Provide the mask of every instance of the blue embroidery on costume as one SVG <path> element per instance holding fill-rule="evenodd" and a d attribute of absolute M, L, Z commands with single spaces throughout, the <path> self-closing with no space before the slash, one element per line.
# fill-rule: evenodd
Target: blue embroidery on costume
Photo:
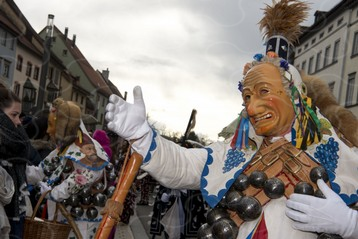
<path fill-rule="evenodd" d="M 339 147 L 338 142 L 337 142 L 331 137 L 326 144 L 322 144 L 318 146 L 317 146 L 315 154 L 314 152 L 314 157 L 318 159 L 321 164 L 328 170 L 334 172 L 337 167 L 339 157 L 337 153 L 339 151 Z"/>
<path fill-rule="evenodd" d="M 337 167 L 339 157 L 338 155 L 339 147 L 339 143 L 332 137 L 330 137 L 327 143 L 317 146 L 316 151 L 313 156 L 318 159 L 318 160 L 325 168 L 329 178 L 331 185 L 332 190 L 338 194 L 347 205 L 350 205 L 354 203 L 358 202 L 358 190 L 356 190 L 355 194 L 353 194 L 349 195 L 345 193 L 341 193 L 341 189 L 340 185 L 335 182 L 336 176 L 335 171 Z"/>
<path fill-rule="evenodd" d="M 207 161 L 202 172 L 201 179 L 201 192 L 204 199 L 209 205 L 213 209 L 220 201 L 225 195 L 238 176 L 243 172 L 245 168 L 249 165 L 250 161 L 249 161 L 238 170 L 235 172 L 234 176 L 225 183 L 225 187 L 218 192 L 217 195 L 209 195 L 209 193 L 205 188 L 207 187 L 208 183 L 208 182 L 205 177 L 209 174 L 209 167 L 213 162 L 213 155 L 212 157 L 213 150 L 210 148 L 204 148 L 207 150 L 208 154 Z M 244 157 L 242 162 L 245 162 L 246 160 Z"/>
<path fill-rule="evenodd" d="M 240 163 L 245 162 L 244 153 L 241 151 L 234 149 L 229 149 L 226 160 L 224 162 L 223 173 L 229 172 L 230 171 L 234 168 L 238 166 L 239 166 Z"/>
<path fill-rule="evenodd" d="M 145 163 L 149 162 L 149 161 L 151 158 L 152 157 L 151 152 L 155 150 L 157 147 L 157 145 L 155 139 L 157 135 L 156 131 L 152 129 L 153 133 L 152 141 L 150 147 L 146 156 L 143 161 L 143 163 Z"/>
<path fill-rule="evenodd" d="M 95 171 L 99 171 L 106 167 L 109 163 L 106 161 L 99 167 L 92 167 L 85 164 L 79 161 L 75 162 L 82 166 L 90 170 Z M 70 157 L 69 159 L 71 159 Z"/>

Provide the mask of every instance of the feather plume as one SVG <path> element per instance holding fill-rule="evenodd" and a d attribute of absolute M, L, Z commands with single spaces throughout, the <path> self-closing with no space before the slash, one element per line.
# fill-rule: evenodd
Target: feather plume
<path fill-rule="evenodd" d="M 297 41 L 299 36 L 301 33 L 301 28 L 299 24 L 304 21 L 307 17 L 309 8 L 308 3 L 296 0 L 282 0 L 278 2 L 274 0 L 272 6 L 266 4 L 266 8 L 262 9 L 264 12 L 264 17 L 260 20 L 259 25 L 260 30 L 263 34 L 263 39 L 271 37 L 275 35 L 280 35 L 286 38 L 291 44 Z"/>

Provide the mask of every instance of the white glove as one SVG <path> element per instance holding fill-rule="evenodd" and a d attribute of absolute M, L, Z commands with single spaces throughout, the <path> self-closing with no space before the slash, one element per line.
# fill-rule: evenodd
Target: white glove
<path fill-rule="evenodd" d="M 143 100 L 141 88 L 137 86 L 133 89 L 134 101 L 133 105 L 127 102 L 123 99 L 116 95 L 110 95 L 109 102 L 106 107 L 106 113 L 105 117 L 108 122 L 107 127 L 116 133 L 121 137 L 127 140 L 139 139 L 151 130 L 147 122 L 146 118 L 146 114 L 145 105 Z"/>
<path fill-rule="evenodd" d="M 132 105 L 116 95 L 110 95 L 109 102 L 106 107 L 106 113 L 105 117 L 108 122 L 107 127 L 112 131 L 116 133 L 121 137 L 127 140 L 138 140 L 131 146 L 137 151 L 145 157 L 150 145 L 152 137 L 152 131 L 147 121 L 146 116 L 146 112 L 145 105 L 143 100 L 141 88 L 137 85 L 133 90 L 134 102 Z"/>
<path fill-rule="evenodd" d="M 51 186 L 49 186 L 46 182 L 40 181 L 38 184 L 39 188 L 40 186 L 40 191 L 42 195 L 45 191 L 46 192 L 52 190 Z"/>
<path fill-rule="evenodd" d="M 340 197 L 326 185 L 322 179 L 319 179 L 316 183 L 326 198 L 325 199 L 307 195 L 293 193 L 288 201 L 287 199 L 286 207 L 286 215 L 293 220 L 292 228 L 304 231 L 319 232 L 323 232 L 331 234 L 337 234 L 346 239 L 358 239 L 358 212 L 348 207 Z"/>

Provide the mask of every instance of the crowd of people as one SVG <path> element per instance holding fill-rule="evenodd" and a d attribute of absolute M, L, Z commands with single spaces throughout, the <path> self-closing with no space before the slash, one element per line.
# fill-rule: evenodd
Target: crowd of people
<path fill-rule="evenodd" d="M 112 196 L 127 153 L 128 142 L 113 132 L 98 129 L 93 132 L 89 133 L 82 122 L 80 109 L 75 103 L 58 98 L 54 100 L 49 110 L 48 116 L 38 116 L 25 115 L 21 113 L 21 101 L 11 90 L 0 86 L 0 133 L 1 141 L 0 147 L 1 155 L 0 176 L 3 186 L 0 190 L 0 216 L 1 238 L 22 238 L 25 225 L 24 221 L 26 217 L 30 217 L 41 195 L 49 190 L 49 195 L 45 198 L 36 214 L 38 218 L 49 220 L 53 219 L 57 203 L 62 203 L 68 211 L 68 215 L 57 216 L 57 220 L 63 223 L 69 223 L 69 214 L 77 226 L 69 233 L 69 238 L 94 238 L 102 217 L 101 213 L 108 199 Z M 138 177 L 137 184 L 146 186 L 136 188 L 135 183 L 127 193 L 120 219 L 120 223 L 129 224 L 137 204 L 142 205 L 148 205 L 150 192 L 149 183 L 151 177 L 147 175 L 144 180 Z M 116 227 L 114 227 L 108 238 L 114 238 Z M 139 194 L 141 199 L 136 202 Z"/>
<path fill-rule="evenodd" d="M 21 100 L 8 88 L 0 86 L 0 177 L 3 185 L 0 189 L 0 216 L 1 238 L 24 238 L 25 217 L 32 215 L 35 205 L 43 193 L 50 191 L 37 213 L 37 217 L 48 220 L 53 218 L 57 203 L 62 203 L 69 213 L 56 218 L 63 223 L 69 223 L 68 214 L 75 223 L 75 228 L 69 233 L 69 238 L 93 238 L 102 217 L 101 212 L 109 198 L 113 195 L 126 151 L 127 144 L 115 134 L 104 130 L 97 129 L 90 135 L 82 122 L 80 108 L 75 103 L 59 98 L 53 101 L 47 117 L 24 116 L 21 112 Z M 137 195 L 133 192 L 128 194 L 129 201 L 125 203 L 125 209 L 122 214 L 121 222 L 128 224 L 130 216 L 134 214 L 134 200 Z M 114 238 L 115 226 L 109 237 Z"/>

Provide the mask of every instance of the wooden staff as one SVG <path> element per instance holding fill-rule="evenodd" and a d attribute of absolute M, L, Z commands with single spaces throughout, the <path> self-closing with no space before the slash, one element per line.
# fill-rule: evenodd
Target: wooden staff
<path fill-rule="evenodd" d="M 104 209 L 104 214 L 100 225 L 96 232 L 95 239 L 107 239 L 113 227 L 119 222 L 119 218 L 122 213 L 123 208 L 123 204 L 130 188 L 138 172 L 139 168 L 142 163 L 143 157 L 137 153 L 133 153 L 127 163 L 129 152 L 131 147 L 129 146 L 125 161 L 117 184 L 116 189 L 111 199 L 107 200 L 106 205 Z"/>

